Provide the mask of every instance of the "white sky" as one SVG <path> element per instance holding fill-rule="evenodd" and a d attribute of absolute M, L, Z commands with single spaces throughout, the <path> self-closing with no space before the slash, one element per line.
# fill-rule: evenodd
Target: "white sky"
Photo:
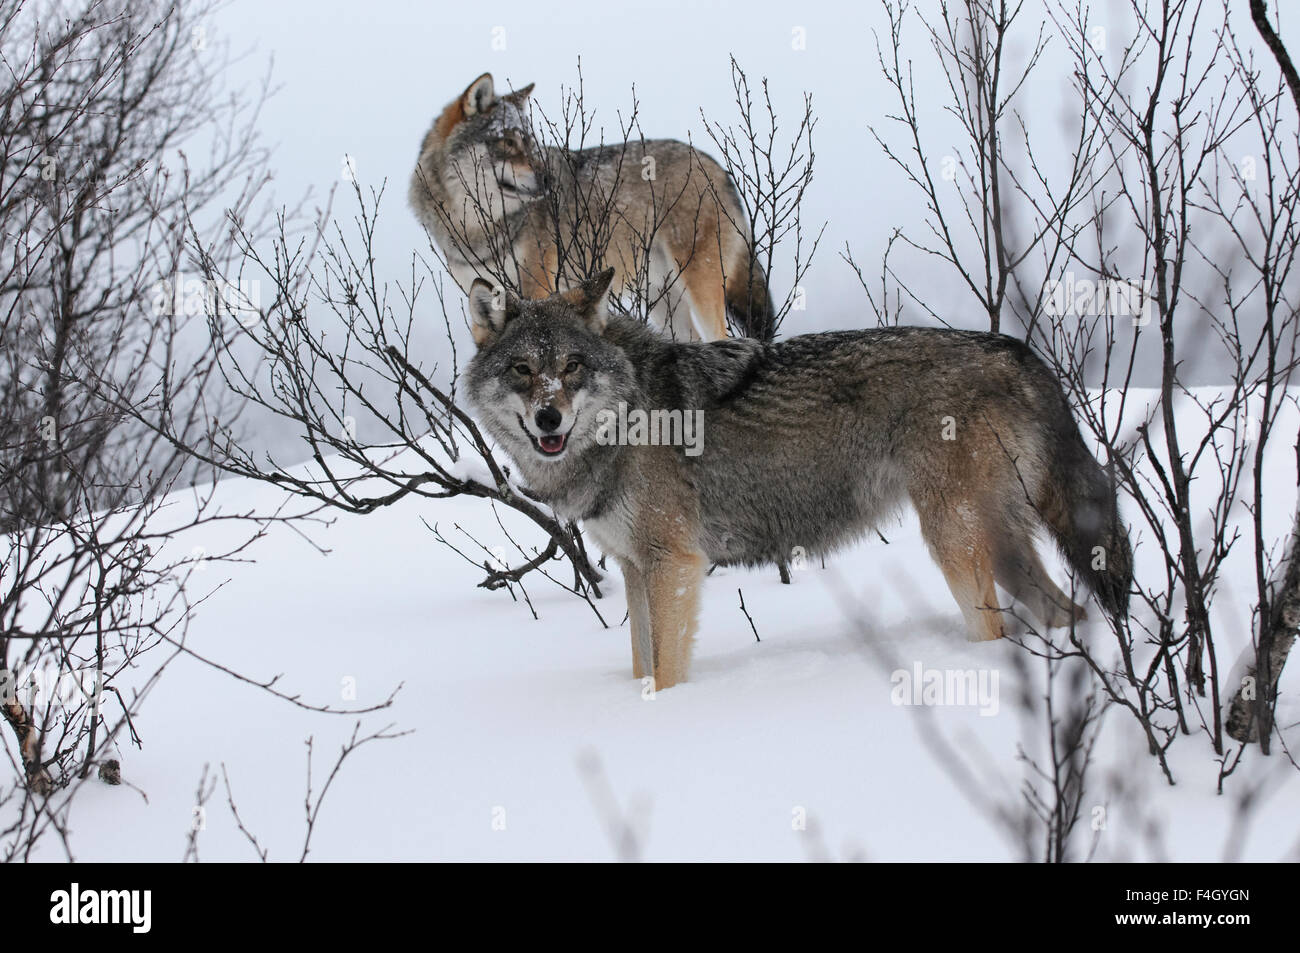
<path fill-rule="evenodd" d="M 354 157 L 358 179 L 367 187 L 389 180 L 379 238 L 379 254 L 392 278 L 410 275 L 410 250 L 425 242 L 405 202 L 406 185 L 421 137 L 436 114 L 481 72 L 492 71 L 500 88 L 535 82 L 534 100 L 544 109 L 558 109 L 561 85 L 575 83 L 581 56 L 588 104 L 611 131 L 635 84 L 646 136 L 689 139 L 711 151 L 698 110 L 729 123 L 736 119 L 727 58 L 733 53 L 752 78 L 769 77 L 779 112 L 793 122 L 804 90 L 812 93 L 817 114 L 815 181 L 805 203 L 804 222 L 811 230 L 829 222 L 806 286 L 808 311 L 791 317 L 782 332 L 869 325 L 872 318 L 855 276 L 838 256 L 847 241 L 873 279 L 889 234 L 896 225 L 923 239 L 921 196 L 883 156 L 867 127 L 889 130 L 888 114 L 898 110 L 876 64 L 874 31 L 884 34 L 885 19 L 880 3 L 695 2 L 437 3 L 400 0 L 289 2 L 233 0 L 213 28 L 237 50 L 253 49 L 237 70 L 253 78 L 272 54 L 279 91 L 263 112 L 263 133 L 276 147 L 277 193 L 286 202 L 309 186 L 322 196 L 339 181 L 345 153 Z M 1050 166 L 1064 172 L 1066 129 L 1078 111 L 1064 74 L 1060 43 L 1055 44 L 1019 103 Z M 905 48 L 917 67 L 917 94 L 933 155 L 943 156 L 957 137 L 941 108 L 947 96 L 919 22 L 911 20 Z M 980 326 L 982 318 L 951 268 L 912 252 L 894 260 L 956 325 Z M 1041 0 L 1028 0 L 1011 60 L 1023 59 L 1041 17 Z M 1128 4 L 1111 0 L 1093 5 L 1099 11 L 1122 11 Z M 806 50 L 791 48 L 796 27 L 805 30 Z M 350 216 L 352 199 L 343 194 L 335 209 Z M 922 10 L 938 10 L 937 0 L 919 0 Z M 1247 19 L 1242 35 L 1256 41 Z"/>

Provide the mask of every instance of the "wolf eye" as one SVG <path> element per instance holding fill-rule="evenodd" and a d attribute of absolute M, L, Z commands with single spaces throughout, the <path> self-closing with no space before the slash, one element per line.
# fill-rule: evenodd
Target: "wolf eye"
<path fill-rule="evenodd" d="M 582 365 L 580 361 L 574 360 L 568 363 L 564 369 L 564 373 L 569 374 L 576 372 Z"/>
<path fill-rule="evenodd" d="M 522 376 L 531 376 L 532 372 L 530 367 L 526 364 L 521 363 L 514 365 L 513 369 Z"/>

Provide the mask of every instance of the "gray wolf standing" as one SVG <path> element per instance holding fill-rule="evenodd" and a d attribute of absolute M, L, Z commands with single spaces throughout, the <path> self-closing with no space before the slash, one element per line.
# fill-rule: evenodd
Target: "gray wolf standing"
<path fill-rule="evenodd" d="M 773 336 L 773 308 L 764 273 L 751 252 L 747 218 L 728 174 L 712 159 L 687 144 L 672 140 L 640 140 L 578 151 L 538 146 L 532 134 L 527 102 L 532 85 L 498 98 L 491 74 L 484 73 L 444 109 L 425 136 L 411 180 L 409 198 L 417 216 L 437 242 L 456 281 L 466 293 L 475 275 L 491 275 L 529 298 L 541 298 L 606 264 L 614 266 L 616 293 L 643 279 L 651 319 L 674 338 L 716 340 L 726 336 L 727 316 L 750 337 L 769 339 Z"/>
<path fill-rule="evenodd" d="M 906 500 L 916 508 L 925 539 L 962 612 L 971 638 L 989 641 L 1005 635 L 995 581 L 1047 626 L 1065 626 L 1087 614 L 1050 580 L 1034 549 L 1035 530 L 1043 525 L 1104 608 L 1117 619 L 1127 615 L 1132 557 L 1111 481 L 1086 448 L 1059 384 L 1045 364 L 1022 342 L 1002 335 L 941 329 L 899 328 L 807 334 L 773 344 L 739 338 L 710 343 L 673 342 L 631 319 L 607 314 L 605 298 L 613 269 L 540 302 L 495 295 L 487 281 L 474 281 L 469 296 L 470 325 L 478 349 L 466 371 L 468 397 L 485 427 L 516 462 L 529 491 L 564 517 L 578 519 L 602 550 L 616 558 L 626 581 L 635 674 L 665 688 L 687 678 L 700 586 L 708 564 L 764 564 L 783 559 L 798 545 L 811 555 L 830 551 L 861 537 Z M 666 440 L 609 440 L 608 421 L 618 407 L 703 414 L 702 439 L 692 449 Z"/>

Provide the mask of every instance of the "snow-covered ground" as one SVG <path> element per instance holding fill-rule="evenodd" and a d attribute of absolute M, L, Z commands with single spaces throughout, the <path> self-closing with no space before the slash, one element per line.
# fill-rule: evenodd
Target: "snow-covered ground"
<path fill-rule="evenodd" d="M 345 517 L 313 536 L 333 552 L 323 557 L 292 532 L 275 532 L 254 549 L 255 564 L 208 569 L 200 585 L 229 581 L 198 612 L 189 637 L 192 648 L 255 678 L 285 673 L 278 687 L 314 703 L 356 707 L 380 702 L 402 684 L 392 708 L 364 717 L 363 733 L 390 723 L 411 734 L 363 747 L 345 763 L 324 803 L 312 842 L 312 858 L 323 860 L 603 860 L 618 856 L 608 827 L 610 802 L 641 832 L 642 857 L 652 860 L 796 860 L 820 856 L 890 860 L 1016 859 L 1019 854 L 981 812 L 917 731 L 926 717 L 976 771 L 980 798 L 1019 808 L 1017 744 L 1036 750 L 1042 725 L 1025 725 L 1015 700 L 1027 687 L 1012 663 L 1015 644 L 967 644 L 959 614 L 910 517 L 873 540 L 780 584 L 775 570 L 717 572 L 707 581 L 692 681 L 648 698 L 632 676 L 621 580 L 611 572 L 600 608 L 608 628 L 577 598 L 534 576 L 525 583 L 540 619 L 507 594 L 475 588 L 483 573 L 437 542 L 420 517 L 456 541 L 456 523 L 490 546 L 505 544 L 488 506 L 479 500 L 417 501 L 363 517 Z M 124 779 L 145 792 L 93 782 L 74 803 L 71 841 L 78 860 L 179 860 L 195 815 L 195 790 L 204 767 L 227 769 L 242 820 L 276 860 L 297 859 L 304 837 L 305 738 L 314 737 L 317 792 L 355 719 L 305 712 L 186 658 L 169 669 L 136 722 L 145 747 L 121 751 Z M 1214 794 L 1218 767 L 1204 735 L 1180 739 L 1172 749 L 1177 787 L 1166 785 L 1125 712 L 1110 711 L 1086 800 L 1085 825 L 1102 816 L 1099 858 L 1219 859 L 1233 837 L 1234 855 L 1272 861 L 1294 852 L 1300 774 L 1279 756 L 1264 760 L 1252 749 L 1227 790 L 1269 771 L 1278 775 L 1244 836 L 1231 834 L 1232 803 Z M 894 704 L 892 671 L 970 669 L 997 674 L 996 707 L 924 708 Z M 253 860 L 219 787 L 201 814 L 200 853 L 204 860 Z M 1233 563 L 1219 632 L 1221 669 L 1230 665 L 1249 635 L 1227 612 L 1244 619 L 1251 592 L 1248 564 Z M 220 503 L 232 509 L 279 502 L 275 488 L 231 480 L 218 488 Z M 1292 512 L 1295 480 L 1279 440 L 1269 511 Z M 738 586 L 763 641 L 758 642 L 739 607 Z M 1300 678 L 1293 663 L 1283 685 L 1293 700 Z M 1279 721 L 1294 726 L 1300 713 L 1292 700 Z M 1289 410 L 1280 432 L 1295 433 L 1296 415 Z M 62 857 L 55 841 L 45 841 L 43 857 Z M 1139 546 L 1139 571 L 1152 554 Z"/>
<path fill-rule="evenodd" d="M 798 860 L 813 857 L 925 860 L 1016 859 L 1021 855 L 971 798 L 1022 809 L 1020 747 L 1041 751 L 1042 725 L 1024 723 L 1016 699 L 1036 689 L 1020 675 L 1013 643 L 967 644 L 960 615 L 911 518 L 827 562 L 799 570 L 785 587 L 774 569 L 719 571 L 707 580 L 691 681 L 648 699 L 632 676 L 621 580 L 610 572 L 599 619 L 584 602 L 535 576 L 525 581 L 539 618 L 507 594 L 475 588 L 484 574 L 435 540 L 421 518 L 470 551 L 457 524 L 490 546 L 507 546 L 490 509 L 481 500 L 413 501 L 312 532 L 329 556 L 283 528 L 253 547 L 254 564 L 210 567 L 194 585 L 217 590 L 198 610 L 188 636 L 191 648 L 227 666 L 316 704 L 365 708 L 402 686 L 391 708 L 363 717 L 363 734 L 390 724 L 407 735 L 358 749 L 333 781 L 311 839 L 314 860 L 606 860 L 620 855 L 609 829 L 609 800 L 634 823 L 645 860 Z M 830 222 L 808 285 L 808 310 L 785 333 L 869 324 L 858 280 L 835 253 L 848 242 L 863 263 L 877 263 L 895 225 L 922 230 L 919 195 L 906 188 L 867 130 L 896 108 L 874 65 L 874 33 L 887 28 L 879 4 L 640 4 L 442 4 L 332 0 L 311 5 L 236 0 L 214 25 L 213 40 L 257 49 L 233 79 L 259 78 L 272 51 L 282 91 L 261 112 L 265 138 L 275 146 L 276 198 L 289 203 L 309 187 L 320 201 L 349 169 L 366 188 L 389 184 L 376 252 L 384 276 L 409 277 L 411 255 L 426 239 L 401 200 L 420 137 L 439 110 L 485 69 L 504 87 L 537 82 L 535 97 L 553 116 L 581 58 L 588 102 L 607 131 L 629 107 L 634 82 L 645 134 L 709 144 L 701 116 L 734 124 L 729 52 L 758 80 L 770 76 L 783 121 L 792 121 L 807 90 L 816 96 L 818 174 L 805 199 L 806 228 Z M 78 860 L 179 860 L 186 850 L 201 774 L 227 771 L 242 821 L 276 860 L 296 860 L 303 846 L 307 737 L 314 738 L 314 791 L 318 793 L 356 719 L 304 711 L 189 658 L 174 661 L 135 721 L 144 746 L 120 750 L 124 786 L 88 783 L 72 807 L 70 843 Z M 1267 772 L 1278 775 L 1244 832 L 1232 832 L 1233 804 L 1215 793 L 1218 765 L 1203 733 L 1177 740 L 1170 756 L 1178 786 L 1168 786 L 1125 711 L 1109 712 L 1086 798 L 1084 827 L 1099 819 L 1098 858 L 1295 859 L 1300 774 L 1279 755 L 1264 760 L 1253 748 L 1226 786 L 1230 795 Z M 896 705 L 893 672 L 974 670 L 997 678 L 997 706 L 932 708 Z M 1220 668 L 1226 672 L 1246 644 L 1254 581 L 1244 539 L 1229 564 L 1217 608 Z M 203 860 L 254 860 L 219 787 L 199 813 L 198 847 Z M 1270 523 L 1281 538 L 1295 509 L 1294 407 L 1279 425 L 1267 496 Z M 979 324 L 960 283 L 923 256 L 904 266 L 956 323 Z M 950 148 L 940 109 L 945 90 L 914 24 L 909 35 L 935 150 Z M 1050 139 L 1063 104 L 1060 79 L 1049 72 L 1029 85 L 1024 113 L 1045 116 L 1037 135 Z M 217 489 L 226 510 L 275 510 L 283 495 L 268 485 L 229 480 Z M 974 773 L 977 792 L 963 789 L 921 728 L 942 734 Z M 1285 673 L 1283 726 L 1299 723 L 1300 660 Z M 175 544 L 220 552 L 220 523 Z M 501 517 L 528 543 L 537 535 L 506 511 Z M 1139 574 L 1153 565 L 1150 542 L 1139 542 Z M 59 843 L 44 840 L 39 857 L 63 859 Z M 346 197 L 335 205 L 343 221 L 354 213 Z M 739 607 L 739 587 L 762 642 Z"/>

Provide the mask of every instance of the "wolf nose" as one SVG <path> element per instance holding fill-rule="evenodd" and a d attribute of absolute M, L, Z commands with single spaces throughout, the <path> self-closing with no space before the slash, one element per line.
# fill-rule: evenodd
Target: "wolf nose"
<path fill-rule="evenodd" d="M 546 407 L 537 411 L 535 415 L 535 421 L 538 428 L 545 433 L 551 433 L 558 429 L 562 422 L 562 414 L 553 407 Z"/>

